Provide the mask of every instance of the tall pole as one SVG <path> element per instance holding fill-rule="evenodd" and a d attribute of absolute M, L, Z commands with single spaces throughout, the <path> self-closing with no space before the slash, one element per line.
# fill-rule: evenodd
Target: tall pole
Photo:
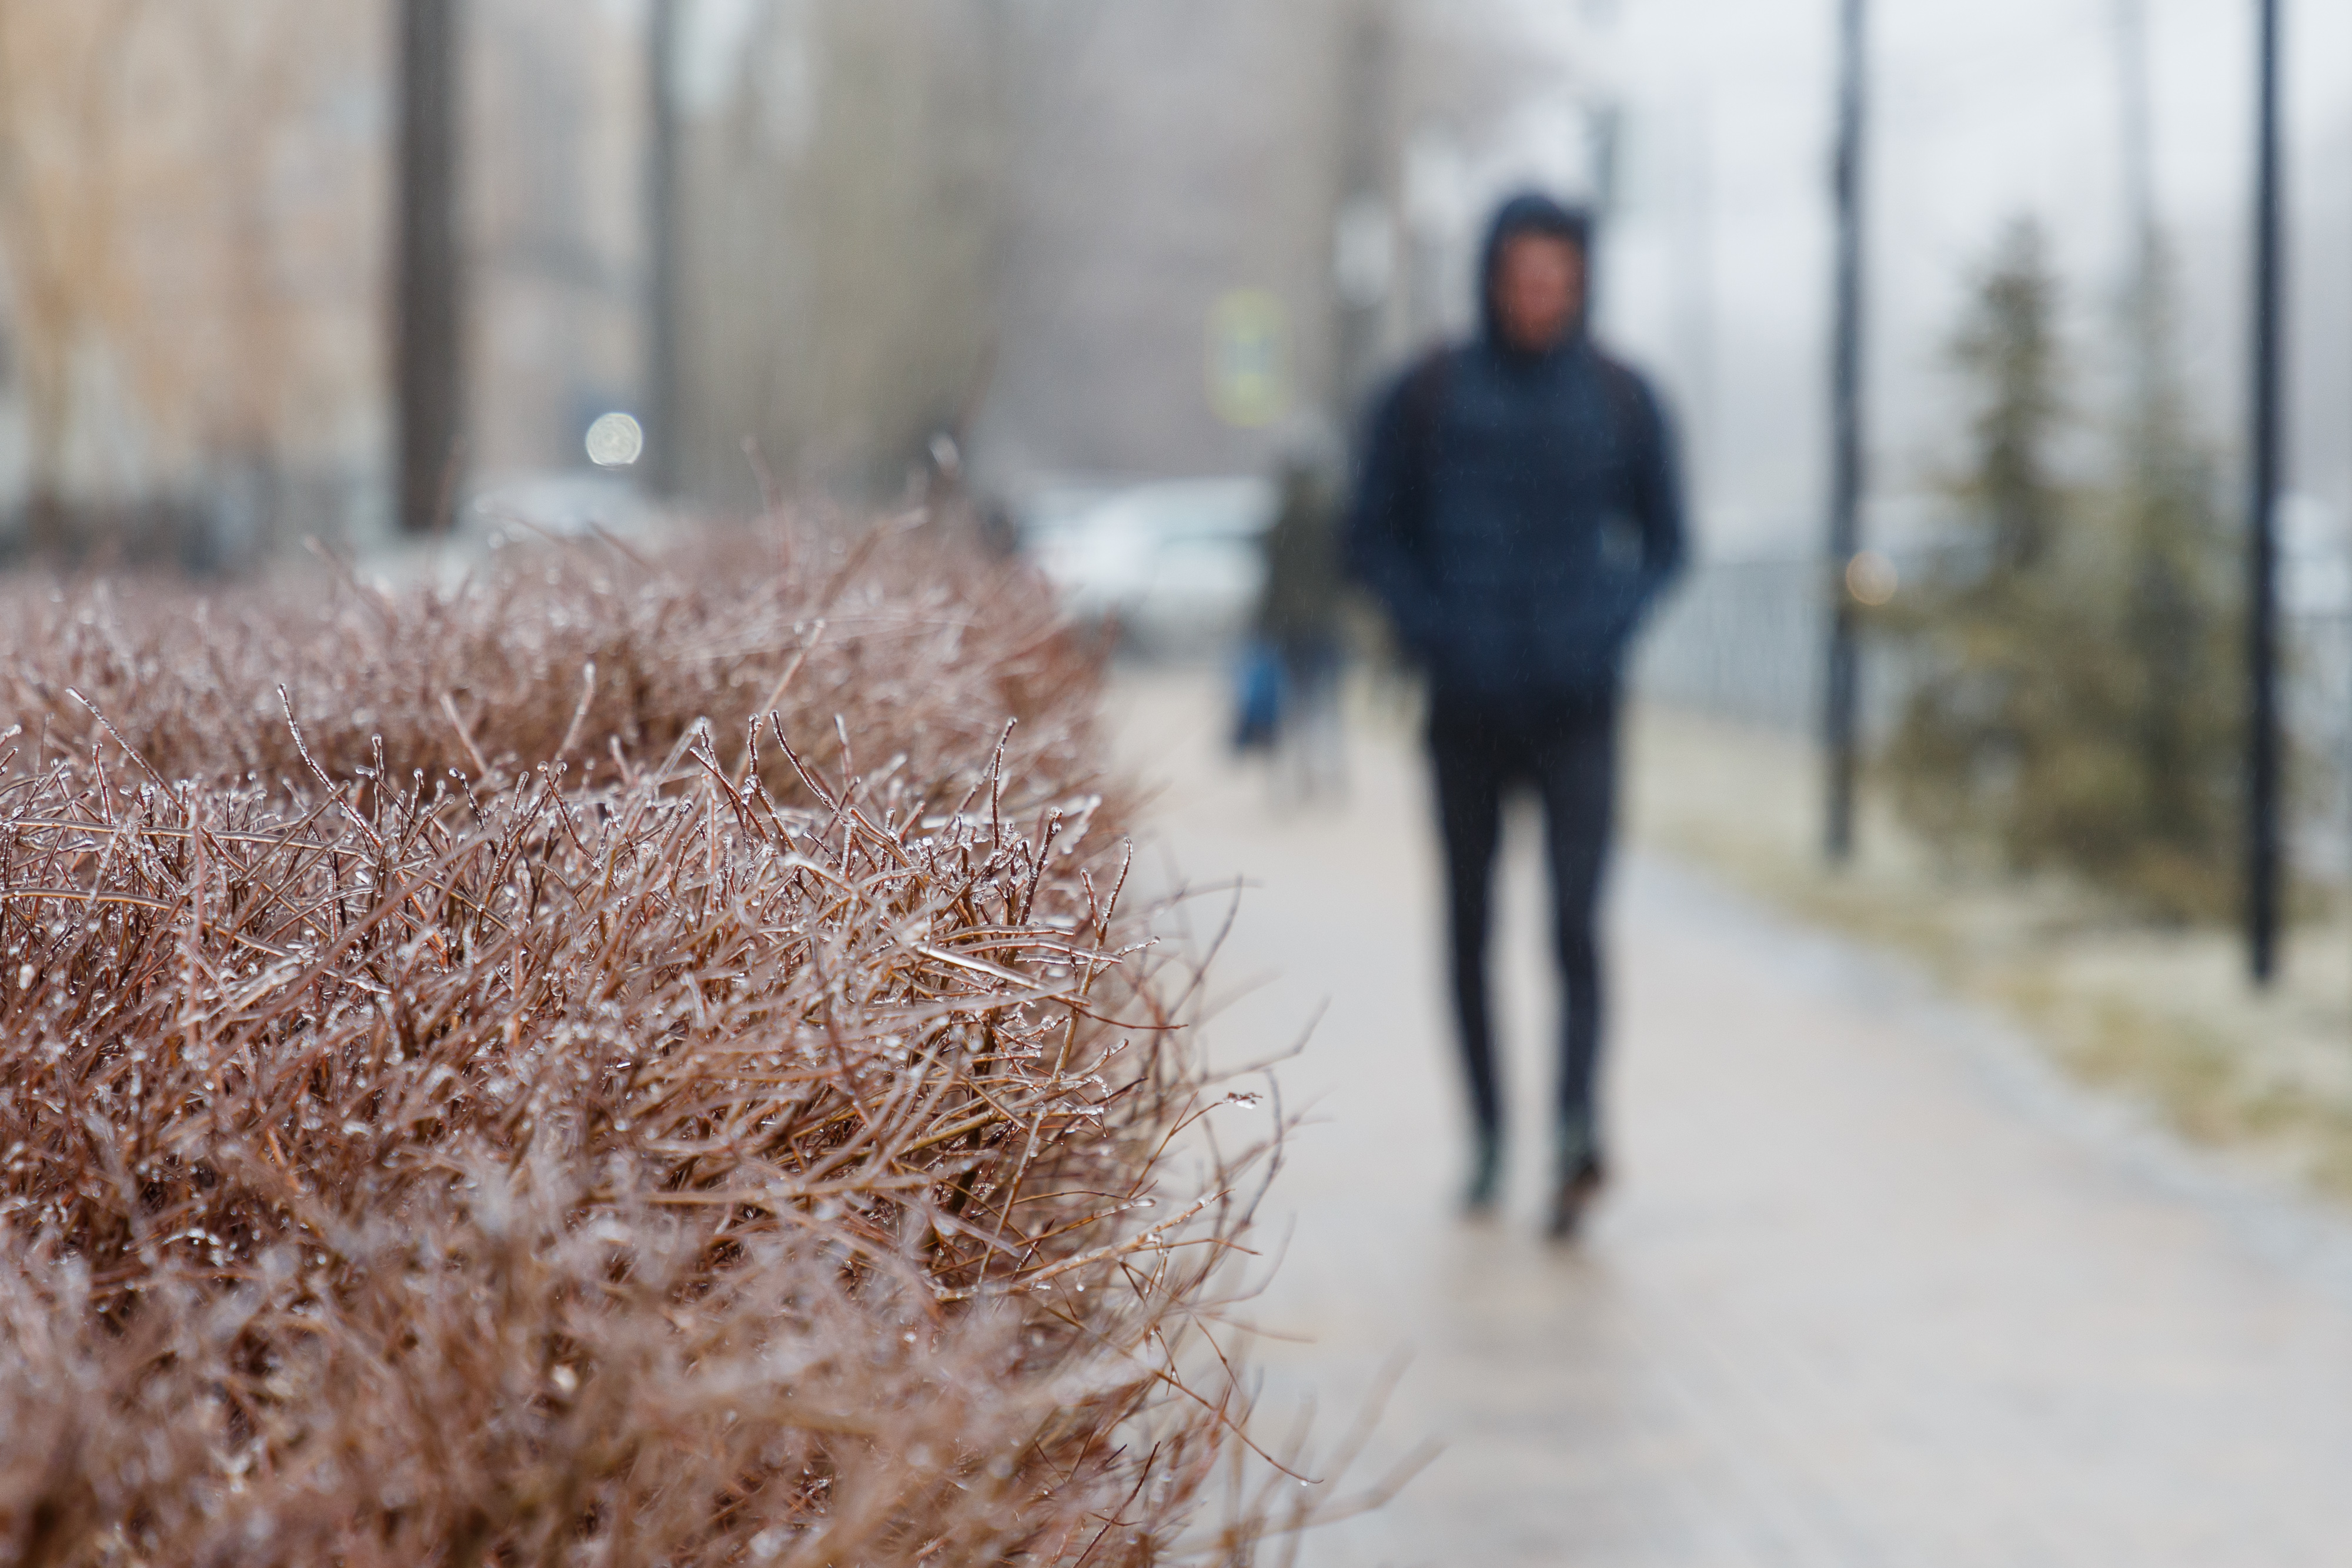
<path fill-rule="evenodd" d="M 1832 612 L 1824 690 L 1823 735 L 1827 769 L 1825 853 L 1833 865 L 1847 862 L 1853 852 L 1856 784 L 1859 762 L 1857 641 L 1859 607 L 1847 580 L 1848 568 L 1861 547 L 1861 503 L 1864 482 L 1862 395 L 1863 269 L 1862 246 L 1864 115 L 1864 0 L 1841 0 L 1841 50 L 1834 180 L 1837 217 L 1834 337 L 1832 365 L 1832 433 L 1828 585 Z"/>
<path fill-rule="evenodd" d="M 2249 723 L 2246 767 L 2246 914 L 2250 972 L 2256 986 L 2268 986 L 2275 976 L 2281 895 L 2281 753 L 2277 685 L 2276 505 L 2281 466 L 2281 204 L 2278 88 L 2279 0 L 2259 0 L 2260 26 L 2256 195 L 2254 205 L 2254 278 L 2248 602 Z"/>
<path fill-rule="evenodd" d="M 398 100 L 394 328 L 395 516 L 403 530 L 422 534 L 446 526 L 455 504 L 463 458 L 464 400 L 462 257 L 458 196 L 459 65 L 457 0 L 398 0 Z"/>
<path fill-rule="evenodd" d="M 2156 285 L 2158 244 L 2154 185 L 2153 122 L 2145 0 L 2115 0 L 2117 51 L 2120 153 L 2126 207 L 2126 274 L 2125 304 L 2134 418 L 2145 426 L 2160 372 L 2156 358 L 2158 330 Z"/>
<path fill-rule="evenodd" d="M 679 298 L 681 117 L 677 95 L 678 0 L 652 0 L 647 15 L 646 74 L 648 135 L 646 143 L 644 414 L 646 430 L 646 484 L 657 495 L 676 495 L 682 481 Z"/>

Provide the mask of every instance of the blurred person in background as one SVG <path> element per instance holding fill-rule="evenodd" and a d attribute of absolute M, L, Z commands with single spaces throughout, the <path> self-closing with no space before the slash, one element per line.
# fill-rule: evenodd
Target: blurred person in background
<path fill-rule="evenodd" d="M 1339 538 L 1346 499 L 1331 440 L 1309 435 L 1294 442 L 1278 465 L 1276 515 L 1262 539 L 1264 583 L 1253 617 L 1253 660 L 1270 662 L 1279 692 L 1265 742 L 1273 754 L 1276 786 L 1284 784 L 1286 773 L 1302 800 L 1337 792 L 1345 786 L 1339 702 L 1344 660 L 1344 616 L 1347 584 Z"/>
<path fill-rule="evenodd" d="M 1484 249 L 1479 335 L 1423 358 L 1380 400 L 1371 420 L 1347 545 L 1353 569 L 1386 607 L 1401 643 L 1428 676 L 1428 740 L 1446 865 L 1454 1008 L 1476 1129 L 1469 1210 L 1491 1212 L 1501 1176 L 1505 1113 L 1495 1053 L 1487 969 L 1493 875 L 1506 796 L 1524 786 L 1539 797 L 1545 818 L 1557 966 L 1564 991 L 1549 1229 L 1554 1238 L 1570 1237 L 1607 1174 L 1595 1088 L 1603 1030 L 1603 985 L 1596 925 L 1598 900 L 1612 839 L 1622 663 L 1635 627 L 1684 561 L 1685 544 L 1674 441 L 1660 401 L 1642 377 L 1596 347 L 1587 330 L 1590 217 L 1544 196 L 1528 193 L 1500 207 Z"/>

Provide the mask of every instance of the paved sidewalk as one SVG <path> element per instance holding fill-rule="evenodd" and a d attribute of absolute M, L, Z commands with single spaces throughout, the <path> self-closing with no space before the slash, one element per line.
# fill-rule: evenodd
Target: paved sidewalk
<path fill-rule="evenodd" d="M 2135 1121 L 2062 1086 L 1994 1026 L 1937 1001 L 1898 967 L 1798 928 L 1674 866 L 1633 856 L 1614 883 L 1616 1188 L 1581 1248 L 1559 1253 L 1538 1239 L 1540 1126 L 1520 1125 L 1507 1216 L 1485 1228 L 1454 1218 L 1462 1115 L 1437 1002 L 1433 876 L 1417 770 L 1402 740 L 1358 741 L 1352 798 L 1336 811 L 1276 811 L 1259 776 L 1229 768 L 1216 748 L 1221 715 L 1208 684 L 1156 677 L 1127 682 L 1116 703 L 1131 762 L 1169 786 L 1156 814 L 1168 855 L 1196 883 L 1245 872 L 1254 882 L 1221 975 L 1225 990 L 1270 976 L 1216 1020 L 1213 1042 L 1228 1061 L 1276 1052 L 1330 999 L 1309 1049 L 1279 1073 L 1289 1107 L 1311 1106 L 1268 1217 L 1292 1240 L 1255 1320 L 1309 1343 L 1259 1344 L 1276 1406 L 1313 1391 L 1335 1430 L 1391 1357 L 1412 1354 L 1368 1469 L 1432 1435 L 1447 1448 L 1390 1510 L 1311 1539 L 1308 1563 L 1753 1565 L 2289 1568 L 2352 1563 L 2352 1227 L 2175 1149 Z M 1503 962 L 1517 1103 L 1530 1113 L 1549 1085 L 1549 981 L 1542 967 L 1530 823 L 1514 824 Z"/>

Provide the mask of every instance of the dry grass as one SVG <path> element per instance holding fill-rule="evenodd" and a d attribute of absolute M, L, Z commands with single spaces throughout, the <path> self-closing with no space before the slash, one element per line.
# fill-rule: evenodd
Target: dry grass
<path fill-rule="evenodd" d="M 1316 1504 L 1278 1466 L 1247 1471 L 1246 1400 L 1212 1338 L 1223 1258 L 1248 1222 L 1239 1165 L 1181 1191 L 1166 1176 L 1171 1141 L 1219 1103 L 1183 1029 L 1198 973 L 1145 946 L 1092 761 L 1093 676 L 1034 587 L 914 538 L 836 549 L 782 534 L 697 552 L 667 572 L 602 550 L 529 549 L 458 593 L 388 595 L 349 581 L 299 614 L 257 597 L 197 613 L 165 590 L 40 591 L 9 655 L 12 747 L 0 779 L 0 1561 L 22 1563 L 894 1563 L 1248 1562 Z"/>

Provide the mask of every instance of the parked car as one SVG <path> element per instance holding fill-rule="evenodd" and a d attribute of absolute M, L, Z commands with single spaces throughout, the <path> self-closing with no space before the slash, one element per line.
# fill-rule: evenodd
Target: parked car
<path fill-rule="evenodd" d="M 1260 539 L 1273 520 L 1277 497 L 1272 483 L 1262 478 L 1239 476 L 1123 483 L 1066 483 L 1042 488 L 1018 511 L 1020 546 L 1054 584 L 1073 619 L 1104 625 L 1118 636 L 1122 647 L 1150 656 L 1181 656 L 1222 649 L 1242 632 L 1260 591 L 1264 569 Z"/>

